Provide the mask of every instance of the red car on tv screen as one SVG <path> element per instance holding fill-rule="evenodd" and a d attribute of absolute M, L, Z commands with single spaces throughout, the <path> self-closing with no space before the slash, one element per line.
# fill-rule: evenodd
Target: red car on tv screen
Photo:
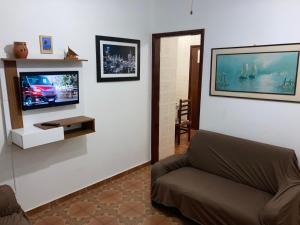
<path fill-rule="evenodd" d="M 54 103 L 57 97 L 56 90 L 55 86 L 49 80 L 47 76 L 26 76 L 24 80 L 22 82 L 22 89 L 23 103 L 28 106 L 30 106 L 34 104 L 41 104 Z"/>
<path fill-rule="evenodd" d="M 79 92 L 78 71 L 73 71 L 67 72 L 44 72 L 20 73 L 20 83 L 21 89 L 22 107 L 24 110 L 43 107 L 63 105 L 70 104 L 75 104 L 79 103 Z"/>

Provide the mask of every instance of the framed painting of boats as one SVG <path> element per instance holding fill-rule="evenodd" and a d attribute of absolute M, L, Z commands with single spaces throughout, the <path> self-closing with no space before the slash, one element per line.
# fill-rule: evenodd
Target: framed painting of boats
<path fill-rule="evenodd" d="M 299 61 L 300 47 L 300 43 L 290 44 L 268 45 L 225 48 L 213 48 L 211 54 L 211 68 L 210 91 L 211 96 L 233 97 L 240 98 L 246 98 L 262 100 L 296 102 L 300 103 L 300 82 L 298 78 L 300 70 Z"/>

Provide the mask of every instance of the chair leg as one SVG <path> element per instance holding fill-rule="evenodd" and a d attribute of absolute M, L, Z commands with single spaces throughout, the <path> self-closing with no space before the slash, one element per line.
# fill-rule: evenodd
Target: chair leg
<path fill-rule="evenodd" d="M 177 131 L 177 144 L 180 145 L 180 128 L 178 128 Z"/>
<path fill-rule="evenodd" d="M 179 141 L 180 137 L 180 129 L 176 124 L 175 129 L 175 140 L 176 144 L 180 145 L 178 144 L 180 144 L 180 139 Z"/>

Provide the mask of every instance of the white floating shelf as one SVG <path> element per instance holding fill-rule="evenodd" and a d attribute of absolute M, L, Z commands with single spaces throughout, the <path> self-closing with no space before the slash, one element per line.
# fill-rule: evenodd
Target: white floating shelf
<path fill-rule="evenodd" d="M 64 140 L 64 131 L 63 127 L 58 127 L 50 129 L 44 130 L 34 126 L 29 126 L 31 127 L 28 127 L 17 129 L 12 130 L 12 142 L 23 149 L 26 149 L 50 143 L 59 141 Z"/>

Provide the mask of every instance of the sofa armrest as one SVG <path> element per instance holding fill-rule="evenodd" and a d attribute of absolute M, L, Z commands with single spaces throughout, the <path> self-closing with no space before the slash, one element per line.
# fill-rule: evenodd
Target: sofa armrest
<path fill-rule="evenodd" d="M 174 155 L 160 161 L 156 163 L 152 166 L 151 173 L 151 186 L 152 188 L 158 178 L 172 171 L 189 165 L 189 164 L 186 153 L 182 155 Z"/>
<path fill-rule="evenodd" d="M 263 225 L 300 225 L 300 184 L 293 184 L 284 189 L 276 194 L 265 206 L 263 210 L 260 214 L 260 220 Z"/>
<path fill-rule="evenodd" d="M 15 195 L 11 187 L 7 185 L 2 185 L 4 186 L 0 186 L 0 217 L 4 217 L 12 214 L 22 212 L 22 210 L 18 203 L 17 202 Z"/>

